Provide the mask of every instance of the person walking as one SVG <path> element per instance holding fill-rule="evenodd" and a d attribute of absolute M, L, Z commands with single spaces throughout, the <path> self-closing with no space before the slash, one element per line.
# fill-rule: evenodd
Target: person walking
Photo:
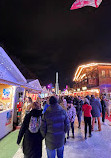
<path fill-rule="evenodd" d="M 43 139 L 41 134 L 40 131 L 41 117 L 42 111 L 37 109 L 39 109 L 39 106 L 38 105 L 35 101 L 32 105 L 32 110 L 27 114 L 26 115 L 24 119 L 23 123 L 19 132 L 18 138 L 17 140 L 17 144 L 19 145 L 22 139 L 23 136 L 23 148 L 24 158 L 41 158 L 42 156 L 42 139 Z"/>
<path fill-rule="evenodd" d="M 89 127 L 89 137 L 91 137 L 92 136 L 91 131 L 91 115 L 92 117 L 91 112 L 92 108 L 90 104 L 88 99 L 86 97 L 85 100 L 83 101 L 85 101 L 83 106 L 82 107 L 82 111 L 84 112 L 84 116 L 85 128 L 85 139 L 87 139 L 87 124 Z"/>
<path fill-rule="evenodd" d="M 76 115 L 76 110 L 72 103 L 71 104 L 71 100 L 68 104 L 67 111 L 68 117 L 71 125 L 72 133 L 72 138 L 74 138 L 74 123 Z M 69 131 L 68 129 L 67 135 L 67 139 L 69 139 Z"/>
<path fill-rule="evenodd" d="M 111 102 L 110 99 L 106 99 L 106 112 L 108 116 L 109 118 L 110 116 L 110 106 Z"/>
<path fill-rule="evenodd" d="M 103 95 L 101 100 L 102 110 L 102 121 L 105 126 L 105 119 L 106 107 L 107 106 L 106 103 L 106 97 L 107 96 Z"/>
<path fill-rule="evenodd" d="M 61 98 L 60 106 L 66 111 L 67 111 L 67 103 L 66 99 L 64 99 L 63 95 Z"/>
<path fill-rule="evenodd" d="M 50 105 L 46 102 L 48 101 L 44 101 L 43 106 L 44 104 L 42 114 L 44 114 L 49 106 Z"/>
<path fill-rule="evenodd" d="M 78 125 L 79 123 L 78 127 L 80 130 L 81 126 L 81 121 L 82 113 L 82 109 L 83 101 L 82 101 L 80 96 L 78 96 L 78 99 L 76 103 L 77 107 L 76 105 L 76 109 L 78 120 Z"/>
<path fill-rule="evenodd" d="M 92 118 L 93 116 L 92 121 L 92 132 L 94 129 L 95 118 L 97 118 L 98 122 L 98 130 L 101 131 L 101 125 L 100 118 L 102 110 L 101 104 L 97 99 L 96 100 L 94 95 L 93 95 L 91 95 L 91 98 L 90 103 L 92 107 L 92 113 L 91 111 L 92 115 Z"/>
<path fill-rule="evenodd" d="M 42 118 L 42 121 L 40 129 L 42 135 L 45 139 L 46 148 L 47 152 L 47 157 L 50 158 L 55 158 L 56 154 L 56 150 L 57 152 L 57 157 L 59 158 L 63 158 L 64 146 L 65 133 L 69 130 L 69 120 L 66 112 L 57 102 L 57 98 L 53 96 L 51 96 L 49 100 L 49 102 L 50 106 L 47 109 Z"/>
<path fill-rule="evenodd" d="M 32 102 L 33 104 L 31 97 L 27 97 L 23 106 L 22 111 L 22 123 L 24 119 L 26 114 L 28 114 L 32 108 Z"/>

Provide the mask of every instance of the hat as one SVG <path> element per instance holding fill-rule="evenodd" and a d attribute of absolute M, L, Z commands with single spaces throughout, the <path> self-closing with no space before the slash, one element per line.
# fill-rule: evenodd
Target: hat
<path fill-rule="evenodd" d="M 51 104 L 52 105 L 57 103 L 57 98 L 53 96 L 51 96 L 49 100 L 49 104 Z"/>
<path fill-rule="evenodd" d="M 91 95 L 91 98 L 95 98 L 95 96 L 93 95 Z"/>

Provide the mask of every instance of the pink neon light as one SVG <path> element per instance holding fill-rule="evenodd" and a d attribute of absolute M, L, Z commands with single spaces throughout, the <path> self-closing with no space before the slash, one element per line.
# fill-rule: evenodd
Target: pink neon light
<path fill-rule="evenodd" d="M 103 0 L 76 0 L 71 7 L 70 10 L 78 9 L 86 6 L 91 6 L 97 8 L 98 8 L 102 1 Z"/>

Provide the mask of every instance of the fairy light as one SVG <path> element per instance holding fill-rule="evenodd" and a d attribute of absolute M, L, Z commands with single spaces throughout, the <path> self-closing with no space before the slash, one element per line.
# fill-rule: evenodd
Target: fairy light
<path fill-rule="evenodd" d="M 82 65 L 77 68 L 73 81 L 76 81 L 78 78 L 83 69 L 87 67 L 99 65 L 107 65 L 105 66 L 111 65 L 111 63 L 89 63 L 91 64 Z"/>
<path fill-rule="evenodd" d="M 5 78 L 5 80 L 9 80 L 9 77 L 7 77 L 7 72 L 10 72 L 8 73 L 13 74 L 14 78 L 19 82 L 24 83 L 26 82 L 26 79 L 24 77 L 13 62 L 12 61 L 3 49 L 4 48 L 0 47 L 0 65 L 2 69 L 3 67 L 2 76 L 1 74 L 2 77 L 0 78 Z"/>

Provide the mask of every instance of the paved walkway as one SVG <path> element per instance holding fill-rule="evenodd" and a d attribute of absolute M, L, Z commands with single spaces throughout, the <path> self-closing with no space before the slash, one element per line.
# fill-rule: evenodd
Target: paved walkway
<path fill-rule="evenodd" d="M 93 131 L 92 133 L 93 135 L 90 139 L 88 136 L 87 140 L 84 140 L 84 124 L 82 120 L 82 128 L 80 129 L 77 128 L 77 121 L 75 121 L 75 139 L 70 138 L 70 139 L 67 140 L 64 151 L 64 158 L 111 158 L 111 126 L 109 126 L 109 122 L 108 120 L 106 121 L 107 125 L 102 125 L 102 130 L 101 132 L 97 131 L 97 124 L 96 124 L 94 133 Z M 23 158 L 23 154 L 21 149 L 19 149 L 16 154 L 15 154 L 13 158 Z M 45 146 L 44 140 L 43 142 L 43 154 L 42 158 L 47 158 Z M 71 136 L 71 133 L 70 134 Z"/>

